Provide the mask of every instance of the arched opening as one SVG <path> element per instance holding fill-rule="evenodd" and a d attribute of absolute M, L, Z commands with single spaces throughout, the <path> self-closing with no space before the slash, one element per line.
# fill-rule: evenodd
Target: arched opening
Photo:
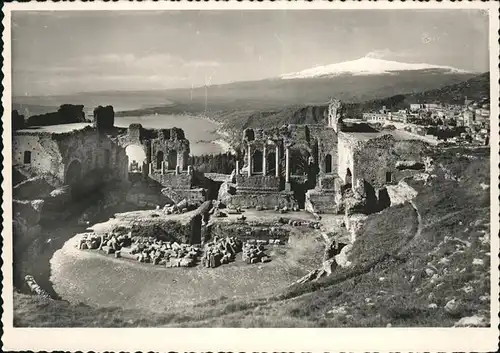
<path fill-rule="evenodd" d="M 253 153 L 252 158 L 253 173 L 262 173 L 263 171 L 263 155 L 261 151 L 257 150 Z"/>
<path fill-rule="evenodd" d="M 348 167 L 347 169 L 345 179 L 345 184 L 348 185 L 352 185 L 352 174 L 350 169 Z"/>
<path fill-rule="evenodd" d="M 307 175 L 309 170 L 310 159 L 310 155 L 308 151 L 301 149 L 292 149 L 290 155 L 290 162 L 291 166 L 290 171 L 292 175 Z"/>
<path fill-rule="evenodd" d="M 329 154 L 328 153 L 325 157 L 325 159 L 324 163 L 325 163 L 324 167 L 325 173 L 331 173 L 332 171 L 332 156 Z"/>
<path fill-rule="evenodd" d="M 177 166 L 177 151 L 175 150 L 170 150 L 168 153 L 168 169 L 173 170 L 175 170 Z"/>
<path fill-rule="evenodd" d="M 23 160 L 24 164 L 30 164 L 31 162 L 31 152 L 29 151 L 25 151 L 24 154 Z"/>
<path fill-rule="evenodd" d="M 245 132 L 245 139 L 248 141 L 253 141 L 255 138 L 255 134 L 253 129 L 246 129 Z"/>
<path fill-rule="evenodd" d="M 135 144 L 130 144 L 132 145 L 127 146 L 125 150 L 127 157 L 128 155 L 129 167 L 129 172 L 133 172 L 138 173 L 142 171 L 143 164 L 146 162 L 146 154 L 143 147 L 139 145 Z"/>
<path fill-rule="evenodd" d="M 388 171 L 386 173 L 386 183 L 392 183 L 392 173 Z"/>
<path fill-rule="evenodd" d="M 65 183 L 65 184 L 69 185 L 73 185 L 77 184 L 80 180 L 81 176 L 81 163 L 77 160 L 73 160 L 69 165 L 66 172 Z"/>
<path fill-rule="evenodd" d="M 275 175 L 276 171 L 276 156 L 275 152 L 272 152 L 267 155 L 267 169 L 271 175 Z"/>
<path fill-rule="evenodd" d="M 156 169 L 162 169 L 162 163 L 164 160 L 164 155 L 163 151 L 158 151 L 156 157 Z"/>

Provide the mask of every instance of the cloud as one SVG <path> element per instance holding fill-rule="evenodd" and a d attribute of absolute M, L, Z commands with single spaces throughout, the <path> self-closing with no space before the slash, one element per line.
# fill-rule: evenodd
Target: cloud
<path fill-rule="evenodd" d="M 217 67 L 221 65 L 215 61 L 186 60 L 178 56 L 167 54 L 152 54 L 140 56 L 131 53 L 121 54 L 114 54 L 112 53 L 95 56 L 84 56 L 79 59 L 82 64 L 94 66 L 115 66 L 117 65 L 122 68 L 137 69 L 155 69 L 169 67 Z"/>
<path fill-rule="evenodd" d="M 416 53 L 411 49 L 398 51 L 394 51 L 387 48 L 383 48 L 385 49 L 380 49 L 374 50 L 366 54 L 365 57 L 373 58 L 378 59 L 391 59 L 393 60 L 409 58 L 415 56 Z"/>
<path fill-rule="evenodd" d="M 157 88 L 166 88 L 180 84 L 208 72 L 213 75 L 220 65 L 217 61 L 205 60 L 186 60 L 178 56 L 167 54 L 152 54 L 139 56 L 131 53 L 120 54 L 113 53 L 98 55 L 87 55 L 67 60 L 63 63 L 55 63 L 48 65 L 39 63 L 25 65 L 19 63 L 13 65 L 13 80 L 19 82 L 27 82 L 40 87 L 44 85 L 54 90 L 64 90 L 73 85 L 81 87 L 88 90 L 95 86 L 101 89 L 115 88 L 119 86 L 138 89 Z"/>

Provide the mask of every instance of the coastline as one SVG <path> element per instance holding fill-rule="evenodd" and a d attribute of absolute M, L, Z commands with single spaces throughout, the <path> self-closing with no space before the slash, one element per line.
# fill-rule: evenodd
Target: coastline
<path fill-rule="evenodd" d="M 224 124 L 223 123 L 203 114 L 194 115 L 194 117 L 208 121 L 218 126 L 216 132 L 220 139 L 213 140 L 211 142 L 220 146 L 224 152 L 222 153 L 235 153 L 235 150 L 229 141 L 229 133 L 223 129 Z"/>

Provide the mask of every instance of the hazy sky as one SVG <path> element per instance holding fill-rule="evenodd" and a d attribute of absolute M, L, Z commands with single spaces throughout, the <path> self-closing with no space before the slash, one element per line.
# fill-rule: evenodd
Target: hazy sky
<path fill-rule="evenodd" d="M 225 11 L 176 11 L 146 12 L 132 11 L 21 12 L 12 12 L 12 58 L 14 95 L 34 95 L 106 90 L 142 90 L 196 86 L 272 77 L 316 66 L 357 59 L 367 55 L 390 60 L 448 65 L 462 69 L 481 72 L 488 71 L 488 19 L 486 14 L 478 11 L 447 10 L 436 11 L 355 10 Z"/>

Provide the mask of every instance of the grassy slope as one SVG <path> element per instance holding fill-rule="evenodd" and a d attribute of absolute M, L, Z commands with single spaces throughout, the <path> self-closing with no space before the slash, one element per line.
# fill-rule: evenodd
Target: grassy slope
<path fill-rule="evenodd" d="M 337 269 L 333 275 L 309 284 L 287 288 L 275 296 L 251 301 L 238 301 L 222 298 L 177 312 L 163 313 L 149 313 L 116 309 L 99 309 L 83 306 L 75 306 L 62 302 L 51 302 L 15 293 L 15 324 L 23 326 L 153 326 L 170 325 L 187 326 L 299 326 L 385 326 L 389 323 L 394 326 L 451 326 L 461 317 L 476 314 L 488 316 L 490 299 L 480 298 L 489 294 L 489 243 L 484 244 L 480 241 L 485 232 L 489 237 L 489 190 L 481 188 L 480 183 L 489 183 L 489 156 L 486 150 L 466 151 L 477 158 L 456 157 L 456 152 L 463 154 L 462 150 L 449 150 L 435 156 L 437 164 L 441 163 L 450 173 L 460 176 L 459 181 L 445 180 L 443 170 L 437 170 L 438 179 L 426 187 L 416 181 L 414 186 L 421 191 L 414 201 L 422 217 L 422 231 L 419 239 L 414 239 L 417 220 L 414 209 L 408 204 L 388 209 L 377 215 L 370 216 L 352 251 L 354 266 L 348 269 Z M 456 242 L 444 241 L 446 236 L 458 238 L 470 242 L 470 247 L 457 251 Z M 448 314 L 443 307 L 453 297 L 460 303 L 456 313 Z M 424 271 L 427 267 L 436 269 L 437 275 L 434 280 Z M 345 314 L 328 313 L 334 308 L 344 308 Z M 472 266 L 473 259 L 483 259 L 484 265 Z M 437 309 L 427 308 L 430 303 L 437 304 Z"/>

